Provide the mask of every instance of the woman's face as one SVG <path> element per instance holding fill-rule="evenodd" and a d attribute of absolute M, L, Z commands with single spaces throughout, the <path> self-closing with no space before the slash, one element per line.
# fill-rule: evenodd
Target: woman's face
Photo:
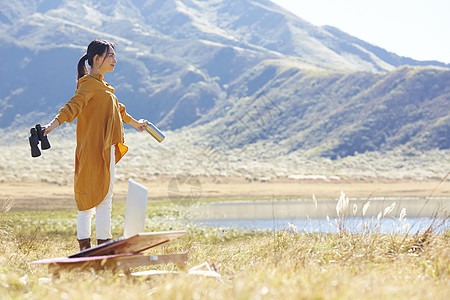
<path fill-rule="evenodd" d="M 109 47 L 109 51 L 105 51 L 105 53 L 98 59 L 99 63 L 99 73 L 103 74 L 107 72 L 113 72 L 117 61 L 115 58 L 115 50 L 111 47 Z"/>

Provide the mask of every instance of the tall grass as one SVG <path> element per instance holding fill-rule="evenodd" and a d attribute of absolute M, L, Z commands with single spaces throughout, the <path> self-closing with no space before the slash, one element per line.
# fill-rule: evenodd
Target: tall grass
<path fill-rule="evenodd" d="M 405 299 L 422 299 L 426 298 L 443 299 L 450 293 L 450 234 L 448 227 L 438 233 L 433 232 L 433 228 L 413 234 L 392 233 L 386 235 L 373 230 L 355 234 L 348 226 L 344 217 L 340 222 L 342 230 L 335 234 L 287 231 L 252 231 L 233 228 L 213 228 L 201 226 L 188 222 L 183 209 L 169 203 L 149 208 L 147 215 L 151 217 L 146 226 L 147 231 L 185 229 L 189 232 L 186 236 L 146 253 L 175 253 L 185 251 L 189 252 L 188 268 L 207 262 L 215 261 L 223 280 L 189 275 L 184 273 L 161 276 L 133 278 L 106 271 L 95 272 L 88 270 L 77 272 L 62 272 L 59 278 L 49 276 L 45 266 L 29 265 L 31 261 L 44 258 L 66 256 L 77 251 L 72 212 L 39 211 L 35 212 L 1 212 L 2 236 L 0 247 L 0 299 L 98 299 L 102 298 L 115 299 L 214 299 L 374 299 L 386 298 Z M 117 205 L 113 211 L 113 220 L 120 220 L 119 216 L 123 214 L 123 206 Z M 176 265 L 157 266 L 156 269 L 177 270 Z M 113 230 L 115 235 L 121 234 L 117 225 Z M 141 267 L 133 270 L 138 271 L 149 268 Z"/>

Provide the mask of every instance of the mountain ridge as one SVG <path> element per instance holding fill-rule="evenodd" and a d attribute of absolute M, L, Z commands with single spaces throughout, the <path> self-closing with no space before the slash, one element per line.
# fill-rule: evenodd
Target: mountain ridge
<path fill-rule="evenodd" d="M 290 151 L 305 147 L 312 153 L 333 157 L 351 155 L 355 152 L 373 151 L 386 147 L 449 148 L 445 136 L 448 132 L 448 103 L 449 93 L 445 86 L 449 86 L 448 65 L 438 62 L 422 62 L 399 56 L 360 40 L 330 26 L 316 26 L 297 17 L 269 1 L 234 0 L 230 1 L 166 1 L 136 0 L 102 1 L 73 0 L 61 1 L 22 0 L 0 6 L 0 54 L 7 59 L 0 68 L 3 85 L 0 89 L 0 127 L 16 126 L 26 121 L 32 124 L 52 117 L 74 93 L 76 63 L 91 39 L 103 37 L 116 42 L 118 63 L 115 72 L 107 75 L 107 79 L 116 89 L 116 94 L 133 115 L 142 114 L 163 129 L 191 128 L 208 124 L 209 131 L 204 137 L 215 141 L 218 134 L 225 132 L 223 128 L 213 122 L 234 116 L 248 99 L 267 99 L 283 108 L 282 114 L 270 119 L 283 134 L 278 134 L 280 145 Z M 267 136 L 258 133 L 265 131 L 275 134 L 276 130 L 265 127 L 244 116 L 240 123 L 250 128 L 234 128 L 244 136 L 237 137 L 234 147 L 266 140 Z M 410 111 L 417 119 L 403 117 L 400 127 L 395 124 L 395 117 L 384 118 L 391 110 L 400 113 L 393 94 L 397 94 L 403 104 L 422 110 L 418 113 Z M 437 113 L 418 103 L 422 100 L 441 109 Z M 357 117 L 364 111 L 375 119 L 370 123 Z M 346 112 L 341 112 L 335 102 L 347 106 Z M 382 132 L 376 133 L 380 123 L 388 123 L 391 127 L 381 126 Z M 376 99 L 384 103 L 385 109 L 377 108 Z M 433 80 L 439 83 L 436 89 L 431 88 Z M 355 123 L 341 122 L 341 119 L 355 120 Z M 326 107 L 337 110 L 328 114 Z M 369 100 L 362 96 L 365 89 L 368 96 Z M 404 64 L 421 67 L 400 67 Z M 434 93 L 432 99 L 427 99 L 429 93 Z M 413 82 L 422 88 L 415 89 Z M 298 117 L 304 116 L 309 122 Z"/>

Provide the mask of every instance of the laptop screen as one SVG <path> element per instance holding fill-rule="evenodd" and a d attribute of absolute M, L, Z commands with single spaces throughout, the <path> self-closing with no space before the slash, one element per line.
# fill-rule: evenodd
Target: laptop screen
<path fill-rule="evenodd" d="M 123 236 L 126 238 L 130 237 L 138 233 L 141 233 L 145 231 L 145 223 L 147 203 L 147 188 L 131 179 L 129 179 L 128 186 L 128 192 L 127 196 Z"/>

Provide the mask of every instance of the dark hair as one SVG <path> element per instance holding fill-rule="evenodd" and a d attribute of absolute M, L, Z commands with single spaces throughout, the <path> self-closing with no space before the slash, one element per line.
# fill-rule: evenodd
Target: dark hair
<path fill-rule="evenodd" d="M 86 54 L 83 55 L 80 59 L 78 63 L 78 68 L 77 66 L 78 74 L 77 79 L 79 79 L 85 75 L 86 75 L 87 71 L 85 66 L 85 62 L 87 59 L 89 66 L 93 67 L 93 60 L 96 54 L 102 56 L 105 52 L 109 53 L 109 49 L 110 47 L 114 49 L 115 49 L 115 45 L 113 43 L 103 40 L 94 40 L 88 45 Z"/>

